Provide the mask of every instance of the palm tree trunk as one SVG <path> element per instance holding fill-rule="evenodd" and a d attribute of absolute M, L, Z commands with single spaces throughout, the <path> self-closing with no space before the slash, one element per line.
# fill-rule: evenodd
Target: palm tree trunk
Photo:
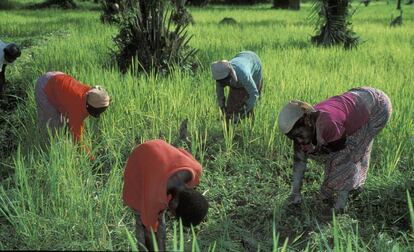
<path fill-rule="evenodd" d="M 289 9 L 295 10 L 299 10 L 300 8 L 300 0 L 289 0 Z"/>
<path fill-rule="evenodd" d="M 272 8 L 277 9 L 286 9 L 299 10 L 300 8 L 300 0 L 273 0 L 273 4 Z"/>
<path fill-rule="evenodd" d="M 273 4 L 272 8 L 279 9 L 288 9 L 289 7 L 289 0 L 273 0 Z"/>
<path fill-rule="evenodd" d="M 397 10 L 401 10 L 401 0 L 397 0 Z"/>

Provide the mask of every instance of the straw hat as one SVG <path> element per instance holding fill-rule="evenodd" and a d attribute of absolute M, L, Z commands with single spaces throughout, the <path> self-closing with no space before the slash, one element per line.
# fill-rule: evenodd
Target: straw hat
<path fill-rule="evenodd" d="M 289 133 L 289 132 L 293 127 L 298 120 L 306 113 L 315 112 L 316 110 L 309 104 L 308 103 L 296 100 L 291 100 L 290 102 L 283 107 L 279 114 L 278 120 L 278 124 L 281 131 L 285 134 Z"/>
<path fill-rule="evenodd" d="M 96 108 L 108 107 L 110 102 L 110 98 L 106 90 L 99 86 L 95 86 L 87 92 L 87 100 L 88 104 Z"/>
<path fill-rule="evenodd" d="M 211 68 L 213 79 L 218 80 L 224 79 L 225 78 L 230 74 L 233 79 L 237 82 L 237 76 L 235 71 L 231 65 L 229 61 L 225 60 L 219 60 L 221 61 L 216 61 L 211 64 Z"/>

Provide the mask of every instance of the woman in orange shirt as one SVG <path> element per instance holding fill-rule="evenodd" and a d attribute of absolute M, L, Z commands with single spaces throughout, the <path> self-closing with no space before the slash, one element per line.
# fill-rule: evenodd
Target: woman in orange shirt
<path fill-rule="evenodd" d="M 208 210 L 208 203 L 202 194 L 193 189 L 198 185 L 202 170 L 201 165 L 184 149 L 176 148 L 162 140 L 152 140 L 144 143 L 135 148 L 128 159 L 124 175 L 123 201 L 134 210 L 136 218 L 136 233 L 139 250 L 144 249 L 154 250 L 150 233 L 151 229 L 155 233 L 157 241 L 158 247 L 161 251 L 165 250 L 165 228 L 164 215 L 166 210 L 170 210 L 172 214 L 181 219 L 184 226 L 197 225 L 205 218 Z"/>
<path fill-rule="evenodd" d="M 78 81 L 71 76 L 61 72 L 48 72 L 40 77 L 37 81 L 35 89 L 35 96 L 37 107 L 39 128 L 44 129 L 48 126 L 53 131 L 65 125 L 66 120 L 76 142 L 81 140 L 83 129 L 83 121 L 90 115 L 94 117 L 99 117 L 101 113 L 105 111 L 109 105 L 110 99 L 106 91 L 99 86 L 91 87 Z"/>

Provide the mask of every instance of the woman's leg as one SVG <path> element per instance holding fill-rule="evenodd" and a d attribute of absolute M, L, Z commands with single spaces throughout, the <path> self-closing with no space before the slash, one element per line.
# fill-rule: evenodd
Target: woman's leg
<path fill-rule="evenodd" d="M 135 232 L 137 243 L 137 247 L 139 251 L 145 251 L 147 246 L 146 235 L 147 237 L 146 233 L 148 233 L 142 223 L 140 215 L 138 212 L 134 212 L 135 218 Z"/>
<path fill-rule="evenodd" d="M 158 247 L 159 251 L 165 251 L 166 249 L 166 231 L 165 214 L 165 210 L 164 212 L 160 214 L 158 221 L 159 222 L 157 234 L 157 239 Z"/>

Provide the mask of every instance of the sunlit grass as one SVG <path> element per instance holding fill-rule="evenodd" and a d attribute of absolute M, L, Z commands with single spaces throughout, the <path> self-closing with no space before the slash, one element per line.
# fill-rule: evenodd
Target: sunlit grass
<path fill-rule="evenodd" d="M 339 251 L 409 249 L 413 244 L 409 212 L 407 206 L 406 189 L 413 191 L 414 179 L 412 150 L 414 146 L 413 96 L 414 64 L 414 8 L 404 6 L 404 26 L 396 28 L 387 27 L 394 5 L 376 3 L 368 7 L 359 8 L 353 19 L 354 29 L 365 41 L 358 49 L 350 51 L 335 48 L 325 49 L 314 47 L 308 42 L 314 26 L 306 21 L 310 5 L 306 3 L 300 12 L 272 10 L 266 6 L 232 8 L 219 6 L 191 10 L 196 22 L 189 30 L 194 36 L 191 45 L 199 49 L 200 71 L 193 75 L 178 71 L 169 76 L 119 74 L 109 54 L 117 28 L 100 24 L 98 12 L 81 10 L 69 11 L 35 11 L 19 10 L 0 12 L 0 33 L 8 41 L 14 40 L 25 45 L 23 58 L 10 69 L 10 80 L 25 89 L 28 95 L 14 113 L 6 116 L 20 146 L 10 159 L 0 160 L 3 167 L 12 167 L 13 175 L 0 182 L 0 223 L 5 218 L 20 243 L 7 242 L 5 231 L 0 230 L 0 248 L 39 249 L 136 250 L 132 211 L 121 203 L 123 169 L 128 156 L 138 142 L 160 137 L 172 143 L 177 140 L 180 121 L 189 118 L 190 150 L 205 168 L 199 190 L 206 193 L 211 206 L 207 221 L 194 229 L 180 229 L 177 224 L 169 223 L 167 247 L 180 250 L 241 251 L 246 244 L 262 251 L 307 250 Z M 303 189 L 305 201 L 301 211 L 285 207 L 285 200 L 290 190 L 292 149 L 291 144 L 278 130 L 276 120 L 279 109 L 290 99 L 301 99 L 313 103 L 361 84 L 380 88 L 390 96 L 394 110 L 391 121 L 375 141 L 366 190 L 359 200 L 351 201 L 347 214 L 327 223 L 320 219 L 322 208 L 315 199 L 323 177 L 323 167 L 312 162 L 306 175 Z M 90 162 L 85 154 L 74 146 L 66 132 L 52 137 L 48 147 L 41 148 L 40 143 L 46 139 L 37 133 L 36 114 L 33 92 L 35 81 L 43 72 L 61 70 L 86 83 L 106 87 L 112 98 L 112 105 L 99 120 L 87 118 L 85 141 L 91 148 L 97 160 Z M 246 120 L 236 127 L 221 120 L 209 67 L 210 62 L 222 58 L 230 58 L 239 51 L 248 49 L 257 52 L 262 61 L 264 70 L 264 90 L 255 112 L 255 120 Z M 240 23 L 235 26 L 218 26 L 218 21 L 227 16 L 233 17 Z"/>

